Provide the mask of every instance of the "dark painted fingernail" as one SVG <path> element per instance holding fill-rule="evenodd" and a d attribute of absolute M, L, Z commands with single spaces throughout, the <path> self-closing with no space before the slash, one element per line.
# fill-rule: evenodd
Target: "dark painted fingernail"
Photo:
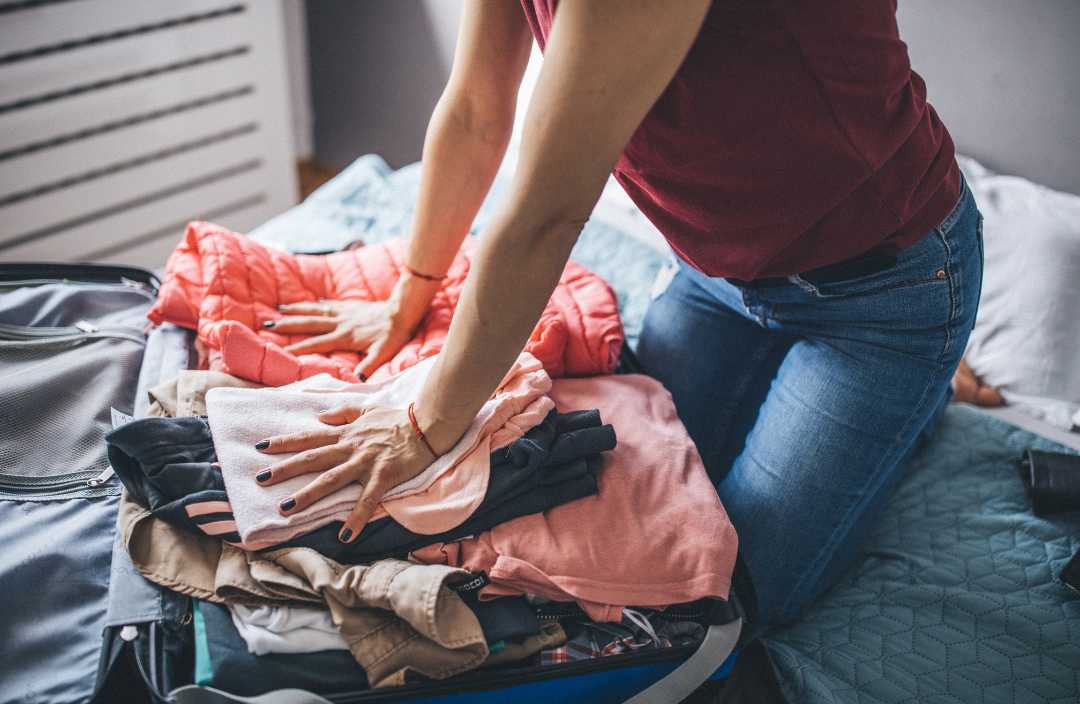
<path fill-rule="evenodd" d="M 255 475 L 256 481 L 260 482 L 264 482 L 270 478 L 272 473 L 269 469 L 260 472 Z"/>
<path fill-rule="evenodd" d="M 363 374 L 358 375 L 358 377 L 361 382 L 366 382 L 367 380 L 367 376 Z"/>
<path fill-rule="evenodd" d="M 347 528 L 342 531 L 339 537 L 341 542 L 346 543 L 351 539 L 352 535 L 352 530 Z"/>
<path fill-rule="evenodd" d="M 266 320 L 268 321 L 264 321 L 263 326 L 266 329 L 271 329 L 276 326 L 276 322 L 271 320 Z"/>
<path fill-rule="evenodd" d="M 277 311 L 282 312 L 286 310 L 288 306 L 284 305 L 278 305 L 276 308 Z"/>
<path fill-rule="evenodd" d="M 281 502 L 280 507 L 282 510 L 286 511 L 290 510 L 295 507 L 296 503 L 294 498 L 291 497 Z"/>
<path fill-rule="evenodd" d="M 262 440 L 255 444 L 255 449 L 259 450 L 263 450 L 267 449 L 270 445 L 270 440 Z"/>
<path fill-rule="evenodd" d="M 330 409 L 323 409 L 316 412 L 319 415 L 325 414 L 330 412 Z"/>

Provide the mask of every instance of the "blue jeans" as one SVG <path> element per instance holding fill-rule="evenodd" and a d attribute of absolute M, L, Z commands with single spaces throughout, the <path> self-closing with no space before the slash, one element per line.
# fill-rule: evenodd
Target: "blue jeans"
<path fill-rule="evenodd" d="M 982 271 L 981 217 L 966 185 L 956 208 L 938 227 L 899 255 L 896 265 L 884 271 L 834 283 L 813 285 L 796 275 L 788 285 L 754 289 L 707 277 L 681 261 L 670 261 L 658 278 L 637 349 L 642 366 L 667 387 L 733 522 L 760 600 L 762 629 L 795 618 L 838 577 L 856 555 L 918 445 L 928 435 L 950 399 L 950 380 L 963 354 L 978 306 Z"/>

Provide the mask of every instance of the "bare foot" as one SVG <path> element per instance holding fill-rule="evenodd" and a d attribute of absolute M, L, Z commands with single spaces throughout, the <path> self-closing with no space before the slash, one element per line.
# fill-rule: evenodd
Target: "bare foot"
<path fill-rule="evenodd" d="M 953 383 L 955 391 L 953 402 L 966 402 L 981 406 L 998 406 L 1003 404 L 1003 399 L 997 389 L 983 383 L 981 379 L 977 377 L 968 365 L 966 360 L 962 360 L 954 376 Z"/>

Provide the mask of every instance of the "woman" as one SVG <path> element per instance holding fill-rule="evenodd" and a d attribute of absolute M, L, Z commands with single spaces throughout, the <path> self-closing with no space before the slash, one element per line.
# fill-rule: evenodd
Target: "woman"
<path fill-rule="evenodd" d="M 302 473 L 320 473 L 281 510 L 292 513 L 353 480 L 365 488 L 339 536 L 348 543 L 359 532 L 387 489 L 413 476 L 454 445 L 526 343 L 610 172 L 670 242 L 677 256 L 661 274 L 638 347 L 642 364 L 668 388 L 734 523 L 759 595 L 763 627 L 795 618 L 854 557 L 917 445 L 942 411 L 974 317 L 981 277 L 979 215 L 953 159 L 952 141 L 932 109 L 897 34 L 893 0 L 790 1 L 628 0 L 560 0 L 499 0 L 470 0 L 465 8 L 452 75 L 429 125 L 407 269 L 386 303 L 331 302 L 328 318 L 313 306 L 293 306 L 277 331 L 323 333 L 291 347 L 292 352 L 367 350 L 356 374 L 364 377 L 392 356 L 416 330 L 493 180 L 511 134 L 517 91 L 535 35 L 546 55 L 525 123 L 520 162 L 510 189 L 487 225 L 444 348 L 410 417 L 402 411 L 341 406 L 322 414 L 325 432 L 270 438 L 266 453 L 309 450 L 273 466 L 268 485 Z"/>

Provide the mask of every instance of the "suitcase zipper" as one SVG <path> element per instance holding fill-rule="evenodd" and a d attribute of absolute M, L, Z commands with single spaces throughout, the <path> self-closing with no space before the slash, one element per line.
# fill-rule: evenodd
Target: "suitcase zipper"
<path fill-rule="evenodd" d="M 79 321 L 72 327 L 40 327 L 18 326 L 0 323 L 0 340 L 30 343 L 50 343 L 88 339 L 103 339 L 114 338 L 131 340 L 145 345 L 146 339 L 139 328 L 128 326 L 108 326 L 98 327 L 86 321 Z"/>
<path fill-rule="evenodd" d="M 84 471 L 66 475 L 58 478 L 44 478 L 15 475 L 0 475 L 0 492 L 15 495 L 53 496 L 86 489 L 95 489 L 100 487 L 116 474 L 111 466 L 103 472 L 92 470 Z"/>
<path fill-rule="evenodd" d="M 159 290 L 160 282 L 151 272 L 146 272 L 148 276 L 147 282 L 121 275 L 111 277 L 107 280 L 81 280 L 77 278 L 53 277 L 35 277 L 4 280 L 0 275 L 0 291 L 8 291 L 21 288 L 55 284 L 62 284 L 68 286 L 86 286 L 124 288 L 139 290 L 147 293 L 154 297 Z"/>
<path fill-rule="evenodd" d="M 96 477 L 86 480 L 86 486 L 90 488 L 96 488 L 101 486 L 115 475 L 115 471 L 110 465 L 106 470 Z"/>
<path fill-rule="evenodd" d="M 563 611 L 545 609 L 545 605 L 536 608 L 536 616 L 538 620 L 578 620 L 582 619 L 589 620 L 587 614 L 579 608 L 569 608 Z M 673 610 L 657 611 L 658 615 L 668 621 L 697 621 L 705 615 L 705 609 L 695 609 L 685 611 Z M 569 603 L 567 602 L 555 602 L 559 603 Z"/>
<path fill-rule="evenodd" d="M 363 690 L 323 695 L 331 702 L 401 702 L 468 694 L 490 695 L 499 693 L 500 689 L 523 684 L 534 684 L 547 681 L 684 660 L 696 650 L 696 646 L 680 646 L 671 648 L 625 653 L 620 655 L 565 663 L 558 665 L 532 665 L 519 668 L 470 670 L 447 680 L 424 682 L 401 685 L 392 693 L 387 690 Z"/>

